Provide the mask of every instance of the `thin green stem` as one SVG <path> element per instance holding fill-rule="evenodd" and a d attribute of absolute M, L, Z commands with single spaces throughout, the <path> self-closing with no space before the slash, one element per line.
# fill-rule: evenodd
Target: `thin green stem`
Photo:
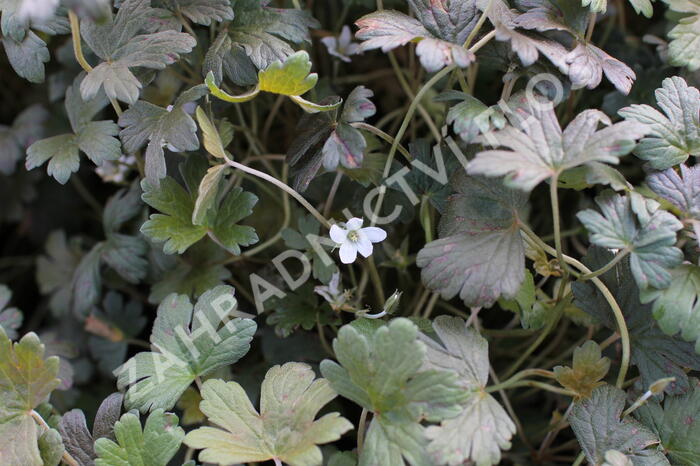
<path fill-rule="evenodd" d="M 507 378 L 514 374 L 525 361 L 544 341 L 551 331 L 559 321 L 563 309 L 568 303 L 570 299 L 564 299 L 558 302 L 552 311 L 555 315 L 545 328 L 535 340 L 505 372 L 502 377 Z"/>
<path fill-rule="evenodd" d="M 317 313 L 316 319 L 317 329 L 319 336 L 320 341 L 323 348 L 329 356 L 335 358 L 335 354 L 333 350 L 330 345 L 329 345 L 325 335 L 323 326 L 320 320 L 320 313 Z"/>
<path fill-rule="evenodd" d="M 72 43 L 75 57 L 82 69 L 88 73 L 92 72 L 94 70 L 85 58 L 82 50 L 82 46 L 79 21 L 77 15 L 70 9 L 68 13 L 71 30 Z M 110 97 L 109 99 L 118 117 L 120 117 L 123 112 L 119 104 L 115 99 Z"/>
<path fill-rule="evenodd" d="M 518 372 L 511 377 L 507 380 L 497 385 L 491 386 L 489 387 L 488 391 L 497 391 L 503 388 L 507 388 L 519 381 L 528 377 L 533 376 L 539 376 L 554 379 L 555 377 L 553 372 L 542 369 L 525 369 L 519 372 Z"/>
<path fill-rule="evenodd" d="M 440 297 L 439 293 L 433 293 L 428 302 L 425 310 L 422 317 L 425 319 L 428 319 L 432 313 L 438 300 Z"/>
<path fill-rule="evenodd" d="M 489 12 L 493 2 L 493 0 L 489 0 L 487 5 L 474 28 L 468 36 L 464 44 L 464 48 L 469 48 L 469 46 L 480 30 L 488 17 Z"/>
<path fill-rule="evenodd" d="M 481 48 L 485 45 L 495 36 L 496 32 L 495 30 L 492 30 L 483 37 L 469 49 L 472 53 L 475 53 Z"/>
<path fill-rule="evenodd" d="M 404 76 L 400 66 L 395 56 L 391 51 L 388 54 L 389 59 L 395 74 L 403 90 L 410 99 L 415 100 L 416 97 L 411 87 Z M 442 138 L 439 130 L 433 121 L 430 115 L 421 103 L 418 103 L 417 109 L 421 116 L 425 121 L 434 137 L 438 140 Z"/>
<path fill-rule="evenodd" d="M 102 215 L 102 206 L 94 197 L 81 181 L 77 174 L 71 177 L 70 181 L 73 187 L 80 196 L 95 212 L 101 219 Z"/>
<path fill-rule="evenodd" d="M 621 308 L 608 288 L 598 277 L 594 277 L 590 280 L 596 286 L 608 303 L 613 312 L 620 336 L 622 345 L 622 357 L 621 364 L 616 384 L 618 388 L 622 387 L 630 364 L 630 341 L 629 332 Z M 556 255 L 556 250 L 542 241 L 530 228 L 520 222 L 519 227 L 525 234 L 545 251 L 551 255 Z M 592 274 L 591 270 L 579 261 L 564 254 L 562 259 L 568 264 L 572 265 L 585 274 Z"/>
<path fill-rule="evenodd" d="M 576 459 L 572 465 L 573 466 L 580 466 L 583 462 L 585 458 L 585 456 L 584 452 L 580 452 Z"/>
<path fill-rule="evenodd" d="M 419 211 L 420 219 L 421 224 L 424 230 L 426 243 L 433 241 L 433 233 L 431 217 L 430 208 L 430 204 L 427 197 L 424 196 L 421 202 Z"/>
<path fill-rule="evenodd" d="M 41 415 L 35 410 L 31 410 L 30 414 L 35 421 L 43 428 L 48 431 L 50 428 Z M 71 466 L 79 466 L 79 464 L 68 452 L 64 450 L 62 457 L 62 461 Z"/>
<path fill-rule="evenodd" d="M 287 193 L 295 199 L 305 208 L 323 225 L 327 228 L 331 226 L 330 222 L 301 195 L 289 186 L 276 178 L 258 170 L 246 166 L 232 160 L 225 155 L 225 160 L 228 165 L 269 182 L 273 184 Z"/>
<path fill-rule="evenodd" d="M 362 454 L 361 453 L 363 448 L 366 422 L 368 414 L 368 410 L 365 408 L 363 408 L 360 417 L 358 426 L 357 437 L 357 445 L 358 455 Z"/>
<path fill-rule="evenodd" d="M 630 253 L 630 249 L 627 248 L 623 250 L 618 252 L 613 259 L 604 266 L 597 270 L 590 273 L 582 274 L 579 278 L 579 280 L 589 280 L 593 278 L 601 275 L 605 273 L 611 269 L 616 265 Z"/>
<path fill-rule="evenodd" d="M 395 139 L 391 136 L 385 132 L 378 128 L 372 125 L 362 122 L 355 122 L 350 125 L 356 128 L 368 131 L 379 137 L 385 141 L 390 144 L 394 144 Z M 398 146 L 398 150 L 409 162 L 413 160 L 413 158 L 408 150 L 400 144 Z"/>
<path fill-rule="evenodd" d="M 550 197 L 552 216 L 553 220 L 554 240 L 556 252 L 556 256 L 559 262 L 561 267 L 567 270 L 563 257 L 560 218 L 558 191 L 558 174 L 555 174 L 550 181 Z"/>
<path fill-rule="evenodd" d="M 413 99 L 398 131 L 390 150 L 383 172 L 383 177 L 387 179 L 396 153 L 403 137 L 421 100 L 430 89 L 442 79 L 455 69 L 457 65 L 451 65 L 436 73 L 431 79 L 426 82 Z M 386 190 L 380 189 L 371 224 L 374 225 L 377 218 L 381 210 Z"/>
<path fill-rule="evenodd" d="M 338 171 L 335 177 L 327 198 L 327 199 L 323 205 L 323 216 L 327 218 L 330 214 L 333 205 L 334 199 L 337 193 L 340 184 L 342 179 L 343 173 L 342 171 Z"/>
<path fill-rule="evenodd" d="M 82 45 L 79 26 L 79 20 L 75 12 L 69 9 L 68 14 L 71 28 L 72 42 L 75 57 L 83 70 L 90 73 L 93 69 L 84 56 L 82 49 Z"/>
<path fill-rule="evenodd" d="M 376 292 L 378 300 L 381 306 L 383 306 L 386 300 L 385 295 L 383 289 L 382 282 L 375 264 L 374 259 L 371 255 L 367 260 L 369 271 L 370 277 Z"/>
<path fill-rule="evenodd" d="M 593 12 L 589 14 L 589 17 L 587 29 L 585 37 L 586 42 L 590 42 L 595 28 L 597 16 L 598 15 L 594 12 Z"/>
<path fill-rule="evenodd" d="M 284 219 L 276 234 L 261 244 L 251 249 L 244 252 L 240 255 L 232 257 L 222 262 L 222 264 L 229 264 L 254 256 L 270 247 L 281 239 L 283 230 L 288 227 L 291 220 L 291 211 L 288 193 L 283 190 L 283 203 Z M 283 183 L 287 180 L 288 167 L 286 164 L 283 168 Z"/>
<path fill-rule="evenodd" d="M 573 397 L 577 395 L 572 391 L 553 386 L 542 382 L 530 380 L 522 380 L 510 384 L 507 386 L 490 386 L 485 389 L 486 392 L 490 392 L 502 389 L 509 389 L 525 387 L 530 387 L 537 388 L 548 391 L 558 394 Z"/>

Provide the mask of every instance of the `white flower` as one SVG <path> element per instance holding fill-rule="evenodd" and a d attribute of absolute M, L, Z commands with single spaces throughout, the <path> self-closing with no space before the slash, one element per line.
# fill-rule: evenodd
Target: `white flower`
<path fill-rule="evenodd" d="M 337 37 L 330 36 L 322 38 L 321 41 L 327 48 L 329 53 L 345 62 L 351 62 L 350 56 L 360 54 L 360 44 L 358 43 L 352 42 L 352 34 L 349 26 L 345 25 L 341 30 L 341 34 Z"/>
<path fill-rule="evenodd" d="M 328 285 L 314 287 L 314 292 L 322 296 L 330 305 L 332 309 L 336 311 L 345 310 L 349 307 L 348 302 L 351 297 L 352 293 L 351 291 L 342 289 L 341 276 L 339 272 L 334 272 Z"/>
<path fill-rule="evenodd" d="M 363 219 L 357 218 L 351 218 L 345 225 L 345 229 L 336 224 L 332 225 L 330 229 L 330 238 L 340 246 L 340 258 L 342 263 L 347 264 L 354 262 L 356 260 L 358 251 L 364 257 L 369 257 L 373 251 L 373 243 L 377 243 L 383 241 L 387 235 L 383 229 L 376 227 L 368 227 L 362 228 Z"/>

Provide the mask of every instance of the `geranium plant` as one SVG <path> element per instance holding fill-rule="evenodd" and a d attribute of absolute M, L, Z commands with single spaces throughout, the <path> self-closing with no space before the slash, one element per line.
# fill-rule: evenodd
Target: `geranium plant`
<path fill-rule="evenodd" d="M 0 0 L 0 377 L 0 466 L 131 466 L 272 464 L 297 466 L 582 465 L 611 466 L 700 465 L 700 164 L 700 4 L 695 0 L 133 0 Z"/>

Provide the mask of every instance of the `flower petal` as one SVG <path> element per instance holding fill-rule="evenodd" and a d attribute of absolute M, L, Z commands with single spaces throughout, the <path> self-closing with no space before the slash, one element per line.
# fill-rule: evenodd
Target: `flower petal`
<path fill-rule="evenodd" d="M 347 239 L 347 230 L 344 229 L 335 224 L 331 226 L 329 234 L 331 239 L 335 242 L 340 244 L 344 243 Z"/>
<path fill-rule="evenodd" d="M 357 251 L 365 258 L 370 256 L 373 251 L 373 247 L 372 243 L 368 237 L 364 233 L 364 229 L 358 232 L 358 238 L 355 244 Z"/>
<path fill-rule="evenodd" d="M 353 263 L 356 259 L 357 255 L 357 249 L 354 243 L 348 242 L 344 242 L 340 248 L 340 258 L 342 263 L 347 264 Z"/>
<path fill-rule="evenodd" d="M 380 242 L 386 239 L 387 235 L 386 231 L 381 228 L 377 227 L 366 227 L 361 230 L 372 243 Z"/>
<path fill-rule="evenodd" d="M 346 228 L 349 230 L 358 230 L 362 227 L 363 221 L 363 219 L 359 218 L 350 218 L 346 223 Z"/>
<path fill-rule="evenodd" d="M 352 35 L 350 27 L 348 25 L 344 25 L 339 36 L 338 41 L 340 47 L 344 47 L 351 43 L 352 39 Z"/>

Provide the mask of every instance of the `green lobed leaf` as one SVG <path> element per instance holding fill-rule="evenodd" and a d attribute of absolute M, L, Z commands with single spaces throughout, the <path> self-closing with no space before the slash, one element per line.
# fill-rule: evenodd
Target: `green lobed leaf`
<path fill-rule="evenodd" d="M 206 93 L 206 88 L 203 84 L 191 88 L 183 93 L 174 104 L 165 108 L 157 106 L 145 101 L 138 101 L 122 114 L 119 118 L 119 125 L 123 128 L 120 132 L 120 136 L 124 144 L 124 149 L 129 153 L 133 153 L 139 150 L 143 145 L 147 144 L 145 155 L 145 166 L 146 176 L 150 179 L 160 179 L 166 176 L 166 168 L 163 148 L 166 147 L 173 152 L 192 151 L 199 149 L 199 141 L 196 134 L 197 125 L 192 117 L 186 110 L 186 105 L 199 99 Z"/>
<path fill-rule="evenodd" d="M 577 1 L 559 0 L 535 0 L 522 7 L 530 6 L 522 14 L 513 16 L 504 6 L 495 9 L 505 26 L 500 28 L 505 37 L 511 37 L 511 46 L 516 49 L 523 62 L 530 66 L 538 55 L 528 50 L 534 48 L 548 57 L 557 67 L 559 71 L 568 75 L 573 89 L 583 88 L 594 89 L 600 85 L 603 75 L 623 94 L 629 94 L 637 74 L 627 65 L 606 53 L 585 38 L 590 11 Z M 552 31 L 564 31 L 571 35 L 571 41 L 563 41 L 568 47 L 573 45 L 573 50 L 563 49 L 563 57 L 561 43 L 549 41 L 534 41 L 528 36 L 512 30 L 513 26 L 541 32 Z"/>
<path fill-rule="evenodd" d="M 0 444 L 0 457 L 7 466 L 43 466 L 38 444 L 39 430 L 30 412 L 45 401 L 54 389 L 58 387 L 60 381 L 57 377 L 59 369 L 59 359 L 54 356 L 44 358 L 45 348 L 35 333 L 27 333 L 19 342 L 13 343 L 0 327 L 0 436 L 3 440 Z"/>
<path fill-rule="evenodd" d="M 337 316 L 319 305 L 317 296 L 311 283 L 307 282 L 292 292 L 287 292 L 284 298 L 271 298 L 265 302 L 265 307 L 271 311 L 265 322 L 269 325 L 274 325 L 276 333 L 285 339 L 300 327 L 305 330 L 310 330 L 316 326 L 318 321 L 321 325 L 342 323 Z"/>
<path fill-rule="evenodd" d="M 335 441 L 352 428 L 352 424 L 335 412 L 329 413 L 316 420 L 317 413 L 329 402 L 337 396 L 326 379 L 316 379 L 313 370 L 306 364 L 291 362 L 280 366 L 274 366 L 267 373 L 261 387 L 260 413 L 256 411 L 242 387 L 238 383 L 212 379 L 205 382 L 202 389 L 202 401 L 200 408 L 215 427 L 201 427 L 187 434 L 185 442 L 189 447 L 203 450 L 199 455 L 200 460 L 212 463 L 227 464 L 250 462 L 261 462 L 273 459 L 294 466 L 321 465 L 322 453 L 317 445 Z"/>
<path fill-rule="evenodd" d="M 197 24 L 208 26 L 215 22 L 229 21 L 234 19 L 234 13 L 229 0 L 161 0 L 163 4 L 167 9 L 178 12 L 192 21 Z"/>
<path fill-rule="evenodd" d="M 265 69 L 276 60 L 284 60 L 289 56 L 294 54 L 294 50 L 290 44 L 311 43 L 309 28 L 319 28 L 320 24 L 309 12 L 298 9 L 275 8 L 269 5 L 271 0 L 238 0 L 233 4 L 234 18 L 228 30 L 229 37 L 236 48 L 242 48 L 249 61 L 258 69 Z M 243 60 L 237 59 L 236 66 L 245 65 Z"/>
<path fill-rule="evenodd" d="M 219 88 L 216 83 L 214 74 L 211 70 L 206 76 L 205 83 L 213 95 L 224 101 L 234 103 L 242 103 L 253 99 L 262 91 L 288 96 L 308 113 L 327 112 L 336 109 L 342 101 L 331 104 L 316 104 L 299 97 L 314 87 L 318 80 L 318 75 L 310 72 L 312 64 L 306 51 L 300 51 L 286 57 L 284 61 L 277 60 L 273 62 L 266 68 L 258 72 L 258 83 L 256 87 L 246 93 L 238 95 L 231 95 Z"/>
<path fill-rule="evenodd" d="M 235 254 L 240 254 L 240 247 L 256 243 L 258 238 L 253 227 L 236 224 L 252 213 L 253 207 L 257 202 L 257 197 L 239 187 L 233 188 L 217 204 L 211 203 L 208 209 L 201 211 L 202 207 L 200 202 L 200 211 L 195 211 L 206 169 L 205 160 L 192 155 L 180 168 L 184 176 L 192 175 L 192 183 L 188 184 L 189 192 L 172 177 L 163 178 L 158 184 L 145 178 L 142 182 L 143 200 L 149 205 L 162 213 L 153 214 L 141 227 L 141 232 L 153 241 L 164 242 L 163 250 L 166 254 L 181 253 L 210 233 L 225 247 Z M 203 224 L 195 224 L 194 220 L 199 221 Z M 204 189 L 209 188 L 204 182 Z"/>
<path fill-rule="evenodd" d="M 668 6 L 670 10 L 681 14 L 682 19 L 668 32 L 668 36 L 671 40 L 668 49 L 671 64 L 675 66 L 686 66 L 689 70 L 694 71 L 700 68 L 700 59 L 698 59 L 698 40 L 700 36 L 700 7 L 695 0 L 663 0 Z"/>
<path fill-rule="evenodd" d="M 157 304 L 161 302 L 172 293 L 183 294 L 193 298 L 198 297 L 208 290 L 224 283 L 231 277 L 231 273 L 223 262 L 231 255 L 212 241 L 204 241 L 196 244 L 181 256 L 165 256 L 173 259 L 158 276 L 152 287 L 148 299 L 150 303 Z"/>
<path fill-rule="evenodd" d="M 30 170 L 42 165 L 48 161 L 47 172 L 61 184 L 65 184 L 73 173 L 79 169 L 80 163 L 80 152 L 84 152 L 92 162 L 99 166 L 106 161 L 118 159 L 121 155 L 121 144 L 117 138 L 118 128 L 116 124 L 110 120 L 92 121 L 92 118 L 108 103 L 103 95 L 94 94 L 90 100 L 83 100 L 78 89 L 84 79 L 82 74 L 75 79 L 72 86 L 66 90 L 65 106 L 73 132 L 59 135 L 37 141 L 30 145 L 27 150 L 26 169 Z"/>
<path fill-rule="evenodd" d="M 697 417 L 700 407 L 700 387 L 697 379 L 691 379 L 689 390 L 685 393 L 674 396 L 665 396 L 663 404 L 657 400 L 652 400 L 636 410 L 633 415 L 660 438 L 661 446 L 670 459 L 672 464 L 685 465 L 697 464 L 700 460 L 700 421 Z"/>
<path fill-rule="evenodd" d="M 332 345 L 339 363 L 326 359 L 320 364 L 321 372 L 336 392 L 375 414 L 370 425 L 359 462 L 361 466 L 380 464 L 402 464 L 402 457 L 412 465 L 428 465 L 432 463 L 427 451 L 427 440 L 419 421 L 426 419 L 435 422 L 458 415 L 462 410 L 460 404 L 468 397 L 460 386 L 455 372 L 422 368 L 426 355 L 426 346 L 417 339 L 419 329 L 406 318 L 396 318 L 387 325 L 359 332 L 352 324 L 342 327 Z"/>
<path fill-rule="evenodd" d="M 50 116 L 48 112 L 41 104 L 34 104 L 19 113 L 10 126 L 0 125 L 0 174 L 10 175 L 15 173 L 16 163 L 22 157 L 25 150 L 30 144 L 43 136 L 45 132 L 44 125 Z"/>
<path fill-rule="evenodd" d="M 73 291 L 73 277 L 76 269 L 81 261 L 82 252 L 79 241 L 75 238 L 68 239 L 63 230 L 56 230 L 49 234 L 45 245 L 46 255 L 40 255 L 37 259 L 37 270 L 36 277 L 40 293 L 50 295 L 49 306 L 55 315 L 67 314 L 71 306 Z"/>
<path fill-rule="evenodd" d="M 420 338 L 426 345 L 427 350 L 424 368 L 428 369 L 458 372 L 460 386 L 470 395 L 462 404 L 462 411 L 458 416 L 444 420 L 438 425 L 429 426 L 426 430 L 426 435 L 430 441 L 428 451 L 436 464 L 462 465 L 470 460 L 479 466 L 488 466 L 501 463 L 501 450 L 508 450 L 511 446 L 511 439 L 516 430 L 515 425 L 503 408 L 492 396 L 484 391 L 489 375 L 488 342 L 473 329 L 469 328 L 463 320 L 455 317 L 439 316 L 433 322 L 433 328 L 440 342 L 422 334 Z"/>
<path fill-rule="evenodd" d="M 671 282 L 669 287 L 663 290 L 650 289 L 642 291 L 640 297 L 642 303 L 653 303 L 652 310 L 654 317 L 658 322 L 661 329 L 668 335 L 678 335 L 686 341 L 695 342 L 695 351 L 700 354 L 700 267 L 692 264 L 683 264 L 677 268 L 671 270 Z"/>
<path fill-rule="evenodd" d="M 700 92 L 697 88 L 689 86 L 683 78 L 676 76 L 664 79 L 661 87 L 655 91 L 656 100 L 663 113 L 646 104 L 636 104 L 621 109 L 618 113 L 628 121 L 635 121 L 647 126 L 649 130 L 648 136 L 642 139 L 634 152 L 640 158 L 648 161 L 648 165 L 656 170 L 665 169 L 686 161 L 691 155 L 696 156 L 700 155 L 700 100 Z"/>
<path fill-rule="evenodd" d="M 637 421 L 630 417 L 620 418 L 622 412 L 625 406 L 625 395 L 623 391 L 609 385 L 605 385 L 595 389 L 590 397 L 575 402 L 569 418 L 573 430 L 590 464 L 603 464 L 607 450 L 615 449 L 624 451 L 632 461 L 634 465 L 646 466 L 659 465 L 670 465 L 663 453 L 656 448 L 660 440 L 654 433 Z"/>
<path fill-rule="evenodd" d="M 21 327 L 23 320 L 23 315 L 21 311 L 14 307 L 7 307 L 12 297 L 12 291 L 7 286 L 0 284 L 0 326 L 10 340 L 15 340 L 18 335 L 17 330 Z"/>
<path fill-rule="evenodd" d="M 595 199 L 602 213 L 589 209 L 580 212 L 576 215 L 590 233 L 590 239 L 593 244 L 604 247 L 629 251 L 631 271 L 638 286 L 643 290 L 650 287 L 661 289 L 668 287 L 672 281 L 669 269 L 681 264 L 683 253 L 676 246 L 676 232 L 682 228 L 682 224 L 671 214 L 662 209 L 656 201 L 644 198 L 635 192 L 624 196 L 607 191 Z"/>
<path fill-rule="evenodd" d="M 563 387 L 575 392 L 581 398 L 589 398 L 593 390 L 599 386 L 605 383 L 601 381 L 608 373 L 610 366 L 610 360 L 606 357 L 602 357 L 601 347 L 593 340 L 588 340 L 583 345 L 579 346 L 574 349 L 572 367 L 564 366 L 557 366 L 553 369 L 556 379 Z"/>
<path fill-rule="evenodd" d="M 154 13 L 150 5 L 150 0 L 125 0 L 121 5 L 115 17 L 102 22 L 87 20 L 81 26 L 81 35 L 87 44 L 102 61 L 88 73 L 79 88 L 84 99 L 92 99 L 102 87 L 108 97 L 132 104 L 137 102 L 142 85 L 130 68 L 139 67 L 154 69 L 162 69 L 178 60 L 181 54 L 189 53 L 196 44 L 196 40 L 188 34 L 171 30 L 165 30 L 149 34 L 145 33 L 149 26 L 150 18 Z"/>
<path fill-rule="evenodd" d="M 677 394 L 688 390 L 688 377 L 683 368 L 700 369 L 700 356 L 695 352 L 692 344 L 667 335 L 662 331 L 653 316 L 651 304 L 642 304 L 638 287 L 633 279 L 629 261 L 625 258 L 613 268 L 599 277 L 610 291 L 621 309 L 630 335 L 631 363 L 639 369 L 642 386 L 647 387 L 658 380 L 668 377 L 675 377 L 675 381 L 666 387 L 666 393 Z M 618 330 L 608 303 L 594 285 L 589 282 L 575 282 L 572 286 L 576 306 L 593 317 L 608 329 Z M 613 254 L 601 248 L 594 247 L 590 249 L 583 262 L 593 270 L 601 268 L 611 260 Z"/>
<path fill-rule="evenodd" d="M 229 286 L 219 286 L 204 293 L 193 307 L 187 296 L 171 294 L 160 304 L 150 340 L 155 352 L 140 352 L 115 371 L 118 387 L 122 389 L 128 388 L 125 395 L 125 405 L 129 408 L 136 408 L 144 412 L 156 409 L 171 409 L 183 393 L 196 378 L 207 374 L 220 367 L 233 364 L 249 351 L 251 341 L 257 325 L 251 320 L 236 318 L 237 300 L 233 297 L 234 289 Z"/>
<path fill-rule="evenodd" d="M 458 2 L 446 0 L 408 0 L 411 11 L 416 18 L 394 10 L 386 10 L 378 11 L 362 17 L 354 23 L 361 29 L 355 34 L 357 38 L 363 41 L 360 45 L 360 52 L 380 48 L 386 52 L 410 42 L 418 42 L 416 52 L 424 68 L 430 72 L 435 72 L 446 66 L 454 64 L 463 68 L 468 66 L 475 58 L 473 54 L 463 47 L 469 34 L 475 26 L 479 15 L 475 2 Z"/>
<path fill-rule="evenodd" d="M 179 449 L 185 434 L 184 430 L 178 426 L 178 417 L 170 413 L 164 413 L 162 409 L 157 409 L 149 415 L 143 428 L 138 415 L 131 412 L 124 414 L 114 425 L 114 433 L 116 441 L 103 437 L 95 440 L 95 451 L 99 457 L 95 460 L 95 466 L 167 466 Z"/>

